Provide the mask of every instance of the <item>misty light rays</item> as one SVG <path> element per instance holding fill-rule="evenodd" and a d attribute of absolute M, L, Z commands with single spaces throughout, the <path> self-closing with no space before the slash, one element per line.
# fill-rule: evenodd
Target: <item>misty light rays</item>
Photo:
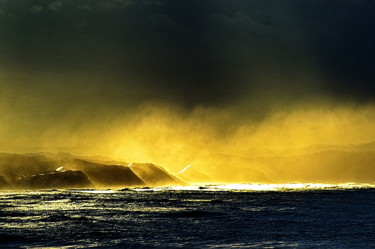
<path fill-rule="evenodd" d="M 68 1 L 21 0 L 0 2 L 0 151 L 23 153 L 45 151 L 55 153 L 63 151 L 78 155 L 103 157 L 128 162 L 149 162 L 161 165 L 171 172 L 179 172 L 187 165 L 193 165 L 177 176 L 188 176 L 198 182 L 215 181 L 241 182 L 246 181 L 270 182 L 309 181 L 373 181 L 371 165 L 374 155 L 375 128 L 374 49 L 375 2 L 371 1 L 324 1 L 274 0 L 234 1 L 216 0 L 179 2 L 172 0 L 129 1 L 84 0 Z"/>

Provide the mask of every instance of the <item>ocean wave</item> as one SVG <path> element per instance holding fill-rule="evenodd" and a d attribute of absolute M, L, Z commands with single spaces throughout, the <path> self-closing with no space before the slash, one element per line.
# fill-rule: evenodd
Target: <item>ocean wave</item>
<path fill-rule="evenodd" d="M 375 188 L 375 184 L 371 184 L 367 183 L 366 184 L 352 183 L 335 184 L 317 183 L 297 183 L 275 184 L 259 184 L 246 183 L 242 184 L 217 184 L 202 185 L 180 186 L 163 187 L 147 188 L 139 188 L 127 189 L 129 190 L 142 192 L 145 191 L 155 192 L 156 191 L 252 191 L 256 192 L 261 191 L 298 191 L 321 190 L 339 190 L 362 189 L 370 189 Z"/>
<path fill-rule="evenodd" d="M 222 216 L 227 215 L 227 213 L 221 212 L 210 211 L 202 210 L 189 210 L 191 211 L 187 211 L 171 212 L 166 214 L 165 216 L 169 218 L 206 218 L 214 216 Z"/>

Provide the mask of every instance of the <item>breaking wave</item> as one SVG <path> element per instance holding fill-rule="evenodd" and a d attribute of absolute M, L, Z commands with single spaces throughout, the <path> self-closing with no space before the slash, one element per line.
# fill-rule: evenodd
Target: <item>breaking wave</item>
<path fill-rule="evenodd" d="M 365 183 L 361 184 L 355 183 L 335 184 L 315 183 L 298 183 L 276 184 L 258 184 L 246 183 L 244 184 L 233 184 L 203 185 L 181 186 L 160 187 L 150 188 L 135 188 L 131 190 L 136 191 L 163 191 L 167 190 L 184 191 L 292 191 L 325 190 L 347 190 L 354 189 L 371 188 L 375 188 L 375 184 Z"/>

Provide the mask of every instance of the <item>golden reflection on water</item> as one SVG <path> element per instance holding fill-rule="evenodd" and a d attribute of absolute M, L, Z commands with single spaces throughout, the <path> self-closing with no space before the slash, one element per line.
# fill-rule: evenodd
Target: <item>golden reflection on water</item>
<path fill-rule="evenodd" d="M 347 189 L 370 188 L 375 188 L 375 184 L 359 184 L 353 183 L 337 184 L 315 183 L 288 183 L 284 184 L 230 184 L 208 185 L 174 186 L 169 187 L 151 188 L 136 188 L 132 190 L 137 191 L 164 191 L 168 190 L 181 191 L 249 191 L 253 192 L 260 191 L 293 191 L 316 190 L 343 190 Z"/>
<path fill-rule="evenodd" d="M 13 212 L 21 214 L 11 217 L 7 223 L 2 225 L 4 228 L 15 229 L 39 229 L 45 225 L 51 218 L 67 211 L 70 213 L 69 219 L 79 219 L 83 218 L 80 213 L 86 213 L 85 218 L 93 219 L 96 222 L 102 220 L 106 221 L 119 219 L 125 217 L 131 219 L 133 212 L 160 213 L 170 213 L 184 211 L 186 207 L 172 206 L 148 205 L 147 201 L 126 202 L 126 199 L 136 197 L 143 201 L 143 194 L 148 196 L 157 195 L 163 192 L 245 192 L 253 193 L 268 192 L 289 192 L 349 190 L 367 188 L 375 188 L 375 184 L 357 184 L 353 183 L 339 184 L 313 183 L 289 183 L 285 184 L 230 184 L 208 185 L 196 185 L 173 187 L 139 188 L 134 188 L 119 190 L 113 190 L 109 189 L 105 190 L 83 189 L 79 190 L 27 191 L 10 191 L 0 192 L 0 205 L 4 205 L 3 212 Z M 199 202 L 209 202 L 213 200 L 202 198 L 173 199 L 174 197 L 168 201 L 179 201 L 197 203 L 193 205 L 200 205 Z M 117 199 L 124 198 L 124 202 L 113 203 L 110 205 L 106 205 L 106 199 L 110 202 L 113 198 Z M 98 210 L 111 214 L 110 218 L 96 215 Z M 60 221 L 58 216 L 55 223 L 63 224 L 67 222 L 63 216 Z M 31 215 L 23 217 L 22 213 L 30 213 Z M 261 211 L 261 209 L 255 209 L 249 211 Z M 75 194 L 81 198 L 74 199 Z M 145 195 L 144 200 L 148 199 Z"/>
<path fill-rule="evenodd" d="M 33 195 L 53 195 L 66 192 L 79 193 L 90 195 L 95 194 L 106 196 L 123 192 L 127 192 L 127 191 L 135 193 L 150 192 L 175 191 L 252 191 L 250 192 L 259 191 L 293 191 L 316 190 L 342 190 L 366 188 L 375 188 L 375 183 L 343 183 L 339 184 L 319 183 L 296 183 L 274 184 L 242 183 L 244 184 L 218 184 L 196 185 L 181 186 L 153 187 L 154 188 L 146 187 L 139 187 L 120 189 L 79 189 L 61 190 L 51 191 L 47 190 L 33 191 L 13 191 L 9 190 L 0 192 L 0 202 L 8 198 L 11 198 L 16 195 L 18 197 Z M 44 209 L 48 209 L 55 210 L 60 208 L 69 206 L 71 199 L 61 199 L 57 200 L 42 200 L 39 205 L 42 205 Z"/>

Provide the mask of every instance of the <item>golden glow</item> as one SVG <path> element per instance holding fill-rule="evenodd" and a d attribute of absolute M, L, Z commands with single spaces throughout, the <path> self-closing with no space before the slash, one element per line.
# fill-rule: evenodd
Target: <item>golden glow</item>
<path fill-rule="evenodd" d="M 336 178 L 337 172 L 328 168 L 320 160 L 324 160 L 324 155 L 320 158 L 316 157 L 317 162 L 309 162 L 315 167 L 307 169 L 298 166 L 299 162 L 287 160 L 282 162 L 283 170 L 271 168 L 273 162 L 280 163 L 274 157 L 287 157 L 315 153 L 326 150 L 325 145 L 337 146 L 341 150 L 340 146 L 370 142 L 375 140 L 375 108 L 369 106 L 364 108 L 342 107 L 333 109 L 325 108 L 309 108 L 309 109 L 278 112 L 262 121 L 242 120 L 235 117 L 230 111 L 217 110 L 198 108 L 187 116 L 180 116 L 176 110 L 146 108 L 136 121 L 117 125 L 107 134 L 106 143 L 98 150 L 112 157 L 134 162 L 152 162 L 164 166 L 171 172 L 178 172 L 186 165 L 194 165 L 181 175 L 182 176 L 195 169 L 211 177 L 214 181 L 235 182 L 255 181 L 264 182 L 317 181 L 329 182 L 345 181 L 345 179 Z M 372 165 L 368 163 L 357 167 L 365 169 L 363 174 L 368 174 Z M 304 173 L 318 176 L 311 179 L 298 176 L 294 179 L 294 175 Z M 339 155 L 334 159 L 337 164 L 343 163 Z M 198 177 L 195 181 L 206 182 Z M 354 179 L 361 181 L 361 175 Z M 319 179 L 322 174 L 324 178 Z"/>
<path fill-rule="evenodd" d="M 46 131 L 39 137 L 31 141 L 24 138 L 13 141 L 13 146 L 39 144 L 43 149 L 52 152 L 65 151 L 80 155 L 96 155 L 126 162 L 149 162 L 163 166 L 170 172 L 182 172 L 177 176 L 190 182 L 224 182 L 228 183 L 251 182 L 267 183 L 300 182 L 343 182 L 350 181 L 367 182 L 373 179 L 374 148 L 357 150 L 356 144 L 364 144 L 375 140 L 375 107 L 371 105 L 363 106 L 348 106 L 322 105 L 317 107 L 313 105 L 282 109 L 274 112 L 262 120 L 253 120 L 250 115 L 242 117 L 236 108 L 218 109 L 200 107 L 188 112 L 179 109 L 152 104 L 141 107 L 138 113 L 123 118 L 119 116 L 100 124 L 84 125 L 75 129 L 69 126 L 70 119 L 74 120 L 77 116 L 67 118 L 65 123 Z M 327 155 L 318 153 L 336 150 L 340 152 Z M 187 169 L 183 170 L 186 165 L 193 165 Z M 349 152 L 358 154 L 344 154 Z M 340 166 L 346 169 L 345 173 Z"/>
<path fill-rule="evenodd" d="M 375 184 L 356 184 L 354 183 L 336 184 L 306 183 L 287 183 L 285 184 L 232 184 L 210 185 L 205 185 L 201 186 L 197 185 L 187 186 L 163 187 L 146 189 L 134 189 L 134 191 L 163 191 L 167 190 L 186 191 L 249 191 L 253 192 L 272 191 L 297 191 L 320 190 L 337 190 L 365 188 L 375 188 Z"/>
<path fill-rule="evenodd" d="M 286 149 L 307 146 L 317 144 L 330 144 L 339 145 L 369 142 L 375 140 L 375 109 L 370 107 L 358 110 L 341 108 L 333 111 L 319 109 L 303 110 L 288 112 L 279 112 L 260 122 L 244 121 L 238 121 L 228 112 L 201 108 L 194 111 L 187 117 L 181 117 L 176 112 L 154 109 L 147 109 L 144 115 L 134 122 L 112 126 L 106 135 L 108 143 L 104 144 L 101 149 L 109 153 L 114 157 L 127 159 L 129 161 L 140 161 L 151 160 L 159 163 L 166 162 L 170 157 L 174 158 L 166 165 L 175 165 L 178 169 L 190 163 L 197 155 L 218 153 L 247 155 L 253 149 L 265 154 L 269 151 L 278 152 Z"/>
<path fill-rule="evenodd" d="M 188 165 L 181 170 L 180 172 L 174 174 L 174 175 L 178 175 L 184 173 L 187 169 L 191 167 L 190 163 L 189 165 Z"/>

